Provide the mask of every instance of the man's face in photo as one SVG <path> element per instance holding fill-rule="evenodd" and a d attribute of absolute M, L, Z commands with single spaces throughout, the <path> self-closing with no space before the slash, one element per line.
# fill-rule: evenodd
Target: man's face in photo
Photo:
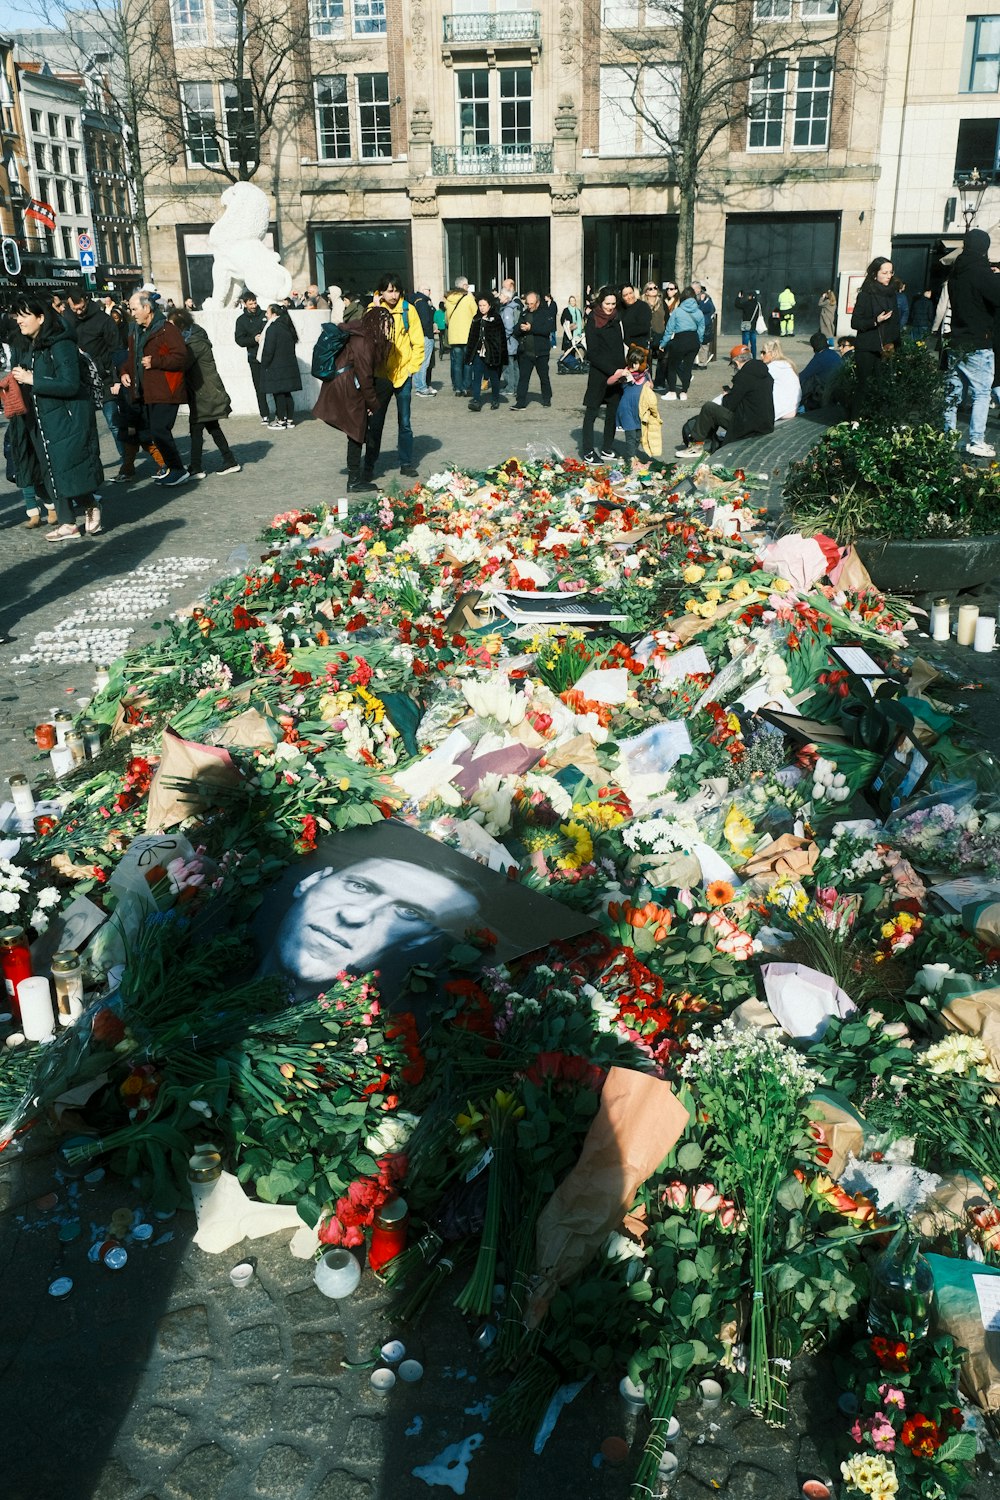
<path fill-rule="evenodd" d="M 437 933 L 444 926 L 471 920 L 478 910 L 476 899 L 452 878 L 408 861 L 373 858 L 357 861 L 341 870 L 307 877 L 277 930 L 274 951 L 279 967 L 305 984 L 319 989 L 343 969 L 363 973 L 378 967 L 392 951 Z"/>
<path fill-rule="evenodd" d="M 630 306 L 636 302 L 637 298 L 637 294 L 634 286 L 628 285 L 622 286 L 621 295 L 622 299 L 626 306 Z"/>

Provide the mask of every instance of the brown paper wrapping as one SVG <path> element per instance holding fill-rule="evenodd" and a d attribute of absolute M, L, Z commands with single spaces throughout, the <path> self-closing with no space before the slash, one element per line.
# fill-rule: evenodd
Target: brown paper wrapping
<path fill-rule="evenodd" d="M 847 591 L 851 590 L 862 591 L 875 588 L 871 577 L 861 560 L 854 546 L 850 545 L 837 573 L 836 584 L 837 589 Z"/>
<path fill-rule="evenodd" d="M 799 879 L 812 873 L 819 856 L 819 848 L 813 840 L 787 833 L 781 835 L 756 853 L 740 868 L 739 873 L 745 880 L 765 878 L 770 882 L 777 876 L 784 875 Z"/>
<path fill-rule="evenodd" d="M 958 1229 L 966 1229 L 970 1217 L 992 1208 L 992 1200 L 979 1179 L 971 1174 L 952 1172 L 943 1176 L 938 1186 L 912 1214 L 912 1227 L 925 1239 L 932 1240 L 949 1234 Z"/>
<path fill-rule="evenodd" d="M 594 741 L 586 734 L 579 734 L 564 742 L 546 754 L 545 761 L 545 770 L 557 771 L 571 765 L 598 785 L 602 785 L 606 782 L 608 774 L 601 766 L 596 757 Z"/>
<path fill-rule="evenodd" d="M 237 786 L 240 780 L 239 772 L 225 748 L 203 745 L 183 739 L 167 728 L 162 737 L 161 759 L 150 787 L 145 828 L 146 833 L 164 831 L 203 811 L 213 789 L 228 789 Z M 198 783 L 198 790 L 175 787 L 169 784 L 176 780 L 193 781 Z"/>
<path fill-rule="evenodd" d="M 833 1100 L 822 1098 L 811 1098 L 807 1105 L 809 1119 L 821 1128 L 823 1144 L 833 1152 L 829 1161 L 822 1166 L 823 1172 L 836 1181 L 846 1169 L 849 1155 L 860 1156 L 863 1148 L 864 1138 L 863 1127 L 850 1112 L 841 1108 Z"/>
<path fill-rule="evenodd" d="M 207 744 L 219 747 L 230 746 L 247 749 L 272 748 L 279 738 L 279 732 L 275 724 L 257 709 L 250 706 L 207 735 Z"/>
<path fill-rule="evenodd" d="M 941 1010 L 941 1018 L 952 1030 L 980 1039 L 986 1048 L 989 1058 L 988 1075 L 992 1082 L 1000 1082 L 1000 987 L 996 987 L 954 998 Z"/>
<path fill-rule="evenodd" d="M 652 1174 L 682 1134 L 690 1116 L 666 1082 L 644 1073 L 612 1066 L 603 1089 L 600 1108 L 587 1133 L 577 1163 L 540 1212 L 536 1233 L 536 1257 L 541 1278 L 528 1311 L 527 1325 L 537 1327 L 554 1292 L 587 1264 L 607 1235 L 619 1225 L 632 1203 L 638 1186 Z"/>
<path fill-rule="evenodd" d="M 671 632 L 678 637 L 682 644 L 686 644 L 698 634 L 713 628 L 719 621 L 745 609 L 748 603 L 753 602 L 755 596 L 751 595 L 746 599 L 727 601 L 718 605 L 715 614 L 709 619 L 700 618 L 692 614 L 688 614 L 668 623 Z"/>

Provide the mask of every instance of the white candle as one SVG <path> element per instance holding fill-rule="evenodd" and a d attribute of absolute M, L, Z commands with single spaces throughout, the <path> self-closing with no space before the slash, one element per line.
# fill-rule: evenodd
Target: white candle
<path fill-rule="evenodd" d="M 973 644 L 976 630 L 976 625 L 979 615 L 979 609 L 977 605 L 961 605 L 958 611 L 957 632 L 957 640 L 959 644 L 969 646 Z"/>
<path fill-rule="evenodd" d="M 9 778 L 9 785 L 14 806 L 19 818 L 31 817 L 34 811 L 35 801 L 30 785 L 24 776 L 15 775 Z"/>
<path fill-rule="evenodd" d="M 976 621 L 974 640 L 974 651 L 982 653 L 992 652 L 995 648 L 997 619 L 993 617 L 981 617 Z"/>
<path fill-rule="evenodd" d="M 346 519 L 348 515 L 349 503 L 347 498 L 339 498 L 337 504 L 337 510 L 338 518 L 342 520 Z"/>
<path fill-rule="evenodd" d="M 55 1029 L 54 1013 L 50 985 L 47 978 L 38 976 L 24 979 L 17 985 L 17 996 L 24 1036 L 29 1040 L 39 1041 L 52 1037 Z"/>
<path fill-rule="evenodd" d="M 930 614 L 930 628 L 932 639 L 936 641 L 947 641 L 950 637 L 950 609 L 947 599 L 934 602 Z"/>
<path fill-rule="evenodd" d="M 704 1410 L 715 1410 L 721 1406 L 722 1396 L 722 1388 L 720 1383 L 710 1378 L 706 1378 L 699 1382 L 698 1391 L 701 1404 Z"/>
<path fill-rule="evenodd" d="M 64 744 L 55 746 L 50 752 L 50 759 L 54 776 L 58 779 L 64 776 L 74 769 L 75 761 L 72 750 Z"/>

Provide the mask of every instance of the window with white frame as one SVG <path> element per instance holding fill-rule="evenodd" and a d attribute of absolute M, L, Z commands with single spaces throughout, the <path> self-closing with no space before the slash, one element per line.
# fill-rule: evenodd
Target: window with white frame
<path fill-rule="evenodd" d="M 499 68 L 500 143 L 503 148 L 530 148 L 532 137 L 532 68 L 528 67 Z"/>
<path fill-rule="evenodd" d="M 456 84 L 458 127 L 458 141 L 463 150 L 473 150 L 477 147 L 488 147 L 491 141 L 490 118 L 490 70 L 486 68 L 456 70 Z"/>
<path fill-rule="evenodd" d="M 684 0 L 603 0 L 601 12 L 602 25 L 605 29 L 622 30 L 653 29 L 671 27 L 680 23 Z"/>
<path fill-rule="evenodd" d="M 64 116 L 65 135 L 67 139 L 76 139 L 76 124 L 75 119 L 71 116 Z"/>
<path fill-rule="evenodd" d="M 185 128 L 187 163 L 192 166 L 217 166 L 221 160 L 217 128 L 217 120 L 213 85 L 209 82 L 186 82 L 181 85 L 181 96 Z"/>
<path fill-rule="evenodd" d="M 803 58 L 798 61 L 797 71 L 792 145 L 794 149 L 826 149 L 829 143 L 833 73 L 832 61 L 828 58 Z"/>
<path fill-rule="evenodd" d="M 784 59 L 770 59 L 757 65 L 750 81 L 747 149 L 751 151 L 780 151 L 783 146 L 785 99 L 787 64 Z"/>
<path fill-rule="evenodd" d="M 347 75 L 327 75 L 319 78 L 314 82 L 318 155 L 320 160 L 345 160 L 351 158 L 351 142 L 350 113 Z"/>
<path fill-rule="evenodd" d="M 994 15 L 969 16 L 966 23 L 960 92 L 977 93 L 996 93 L 1000 87 L 1000 16 Z"/>
<path fill-rule="evenodd" d="M 48 129 L 48 134 L 53 137 L 59 137 L 61 134 L 61 126 L 60 117 L 53 113 L 49 113 L 47 117 Z"/>
<path fill-rule="evenodd" d="M 67 154 L 68 162 L 68 170 L 71 175 L 80 175 L 80 155 L 79 148 L 68 148 Z"/>
<path fill-rule="evenodd" d="M 679 108 L 679 68 L 672 64 L 656 64 L 639 69 L 616 66 L 600 68 L 599 154 L 603 156 L 663 155 L 676 134 Z"/>
<path fill-rule="evenodd" d="M 353 31 L 355 36 L 386 33 L 386 0 L 353 0 Z"/>
<path fill-rule="evenodd" d="M 837 0 L 800 0 L 800 16 L 803 21 L 836 19 L 838 12 L 838 5 Z"/>
<path fill-rule="evenodd" d="M 174 41 L 177 46 L 184 46 L 204 44 L 208 41 L 207 12 L 207 0 L 172 0 L 171 16 Z"/>
<path fill-rule="evenodd" d="M 623 29 L 636 28 L 639 24 L 639 0 L 605 0 L 602 9 L 602 25 L 608 29 Z"/>
<path fill-rule="evenodd" d="M 310 9 L 310 32 L 314 38 L 323 38 L 342 37 L 345 32 L 345 7 L 344 0 L 311 0 Z"/>
<path fill-rule="evenodd" d="M 74 212 L 79 215 L 84 212 L 82 191 L 80 183 L 74 182 L 71 186 Z"/>
<path fill-rule="evenodd" d="M 213 40 L 216 45 L 235 41 L 241 19 L 240 10 L 235 0 L 213 0 L 212 12 Z"/>
<path fill-rule="evenodd" d="M 258 160 L 258 143 L 251 82 L 245 78 L 239 85 L 235 82 L 222 84 L 222 98 L 224 114 L 227 155 L 230 163 L 235 166 L 241 162 L 252 163 Z"/>
<path fill-rule="evenodd" d="M 392 152 L 388 75 L 384 73 L 358 75 L 356 79 L 358 123 L 361 159 L 391 158 Z"/>
<path fill-rule="evenodd" d="M 754 7 L 754 20 L 759 21 L 789 21 L 792 17 L 792 0 L 755 0 Z"/>

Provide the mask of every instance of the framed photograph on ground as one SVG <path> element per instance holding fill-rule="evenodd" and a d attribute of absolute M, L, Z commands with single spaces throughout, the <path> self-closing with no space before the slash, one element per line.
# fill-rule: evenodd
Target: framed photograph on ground
<path fill-rule="evenodd" d="M 598 597 L 583 593 L 569 593 L 558 591 L 517 591 L 512 590 L 487 596 L 488 602 L 495 605 L 508 618 L 518 623 L 593 623 L 628 619 L 627 614 L 617 610 Z"/>
<path fill-rule="evenodd" d="M 378 970 L 382 997 L 391 1008 L 410 969 L 418 964 L 434 968 L 467 934 L 486 928 L 498 939 L 486 956 L 487 963 L 504 962 L 554 941 L 576 936 L 592 927 L 592 920 L 496 872 L 399 821 L 389 821 L 336 833 L 322 840 L 313 855 L 299 862 L 266 892 L 254 929 L 260 973 L 284 973 L 297 1000 L 318 993 L 341 972 L 360 974 Z"/>

